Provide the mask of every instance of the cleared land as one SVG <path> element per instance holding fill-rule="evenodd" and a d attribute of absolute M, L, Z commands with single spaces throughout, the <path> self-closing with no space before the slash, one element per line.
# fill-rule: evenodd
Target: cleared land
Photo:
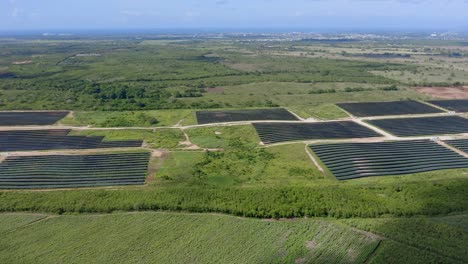
<path fill-rule="evenodd" d="M 416 101 L 408 100 L 410 101 L 379 102 L 353 103 L 337 103 L 337 105 L 345 110 L 355 116 L 362 117 L 376 116 L 395 115 L 419 114 L 441 113 L 444 111 Z"/>
<path fill-rule="evenodd" d="M 0 165 L 0 189 L 23 189 L 46 188 L 66 188 L 89 187 L 144 184 L 149 158 L 149 154 L 145 152 L 138 153 L 103 154 L 97 155 L 54 155 L 32 156 L 8 156 Z"/>
<path fill-rule="evenodd" d="M 468 99 L 468 86 L 464 86 L 462 87 L 419 87 L 415 88 L 417 91 L 428 95 L 435 98 L 446 99 Z"/>
<path fill-rule="evenodd" d="M 270 120 L 287 120 L 294 121 L 299 119 L 284 108 L 277 108 L 275 109 L 262 109 L 242 110 L 220 111 L 197 111 L 196 113 L 197 119 L 199 124 L 217 123 L 228 122 L 247 121 Z"/>
<path fill-rule="evenodd" d="M 378 143 L 353 143 L 310 145 L 311 149 L 319 156 L 321 160 L 333 174 L 337 179 L 342 180 L 374 176 L 382 176 L 408 174 L 436 170 L 459 168 L 468 168 L 468 159 L 434 142 L 427 140 L 419 140 L 415 141 L 382 142 Z"/>
<path fill-rule="evenodd" d="M 433 100 L 428 102 L 438 106 L 442 107 L 451 111 L 460 112 L 468 112 L 468 100 Z"/>
<path fill-rule="evenodd" d="M 15 151 L 38 150 L 76 149 L 116 148 L 131 147 L 141 147 L 143 142 L 142 140 L 127 140 L 103 141 L 104 137 L 102 136 L 70 136 L 69 134 L 71 130 L 67 129 L 54 130 L 18 130 L 0 131 L 0 151 Z"/>
<path fill-rule="evenodd" d="M 70 113 L 65 111 L 60 112 L 59 110 L 54 112 L 0 112 L 0 126 L 14 126 L 37 125 L 51 125 L 57 122 L 66 116 Z"/>
<path fill-rule="evenodd" d="M 355 138 L 362 138 L 377 137 L 382 136 L 368 128 L 351 121 L 340 121 L 338 122 L 306 123 L 255 123 L 253 124 L 261 140 L 265 144 L 270 144 L 287 141 L 309 140 L 318 139 L 332 139 Z"/>
<path fill-rule="evenodd" d="M 410 136 L 438 135 L 449 134 L 457 134 L 468 133 L 468 119 L 457 116 L 445 116 L 443 117 L 432 117 L 387 119 L 371 120 L 367 121 L 369 123 L 397 136 L 407 137 Z"/>

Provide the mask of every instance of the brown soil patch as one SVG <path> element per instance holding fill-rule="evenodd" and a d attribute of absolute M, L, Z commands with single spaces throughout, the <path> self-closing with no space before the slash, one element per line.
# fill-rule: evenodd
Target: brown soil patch
<path fill-rule="evenodd" d="M 12 64 L 17 65 L 29 64 L 33 62 L 34 61 L 28 60 L 24 61 L 16 61 L 12 62 Z"/>
<path fill-rule="evenodd" d="M 431 96 L 436 98 L 445 99 L 468 99 L 468 86 L 460 86 L 456 87 L 416 87 L 415 90 L 421 93 L 423 93 Z"/>
<path fill-rule="evenodd" d="M 215 87 L 211 88 L 205 88 L 205 91 L 209 93 L 220 93 L 224 92 L 224 88 L 218 87 Z"/>

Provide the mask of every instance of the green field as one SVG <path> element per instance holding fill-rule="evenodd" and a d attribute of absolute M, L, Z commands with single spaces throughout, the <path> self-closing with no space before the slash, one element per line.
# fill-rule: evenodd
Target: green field
<path fill-rule="evenodd" d="M 179 109 L 175 110 L 163 110 L 141 111 L 121 111 L 117 112 L 113 111 L 75 111 L 72 118 L 63 119 L 60 123 L 67 125 L 89 125 L 97 127 L 144 127 L 186 125 L 191 125 L 196 124 L 195 116 L 193 110 L 182 110 Z"/>
<path fill-rule="evenodd" d="M 180 129 L 168 129 L 163 128 L 154 130 L 146 129 L 126 129 L 104 130 L 73 130 L 69 135 L 92 136 L 105 136 L 104 141 L 121 140 L 143 140 L 149 147 L 154 148 L 174 148 L 180 145 L 178 143 L 185 140 L 183 133 Z"/>
<path fill-rule="evenodd" d="M 421 222 L 428 223 L 426 219 L 380 220 L 381 219 L 353 220 L 350 226 L 346 221 L 339 221 L 326 219 L 266 220 L 245 219 L 222 215 L 204 214 L 156 213 L 119 213 L 104 215 L 74 215 L 52 216 L 40 222 L 29 224 L 33 216 L 29 215 L 0 214 L 0 223 L 12 221 L 12 218 L 29 220 L 17 223 L 17 229 L 3 234 L 0 243 L 0 263 L 41 263 L 62 262 L 87 263 L 91 262 L 160 263 L 333 263 L 389 263 L 389 260 L 411 260 L 415 263 L 433 262 L 452 263 L 460 263 L 468 257 L 465 251 L 467 240 L 455 241 L 449 238 L 451 232 L 457 232 L 463 236 L 467 236 L 468 232 L 442 225 L 429 225 L 419 226 Z M 428 232 L 437 227 L 442 236 L 435 240 L 421 240 L 408 234 L 402 234 L 396 229 L 401 226 L 400 221 L 407 227 L 415 227 Z M 385 222 L 384 233 L 377 228 L 377 235 L 350 227 L 357 225 L 381 227 Z M 396 248 L 399 252 L 397 256 L 393 255 Z M 465 223 L 467 215 L 461 215 Z M 403 235 L 404 239 L 397 237 Z"/>

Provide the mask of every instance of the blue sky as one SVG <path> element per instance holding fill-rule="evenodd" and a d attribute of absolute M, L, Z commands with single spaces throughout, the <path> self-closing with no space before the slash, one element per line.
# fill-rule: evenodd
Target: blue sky
<path fill-rule="evenodd" d="M 448 29 L 468 31 L 468 0 L 327 0 L 290 0 L 286 1 L 274 0 L 168 0 L 164 1 L 154 0 L 0 0 L 0 30 L 45 29 L 96 29 L 121 28 L 294 28 L 377 29 Z"/>

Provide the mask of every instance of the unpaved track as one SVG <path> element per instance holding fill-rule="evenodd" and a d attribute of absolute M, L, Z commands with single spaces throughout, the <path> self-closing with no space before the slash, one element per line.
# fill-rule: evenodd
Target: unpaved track
<path fill-rule="evenodd" d="M 468 158 L 468 154 L 463 151 L 448 144 L 442 141 L 438 140 L 435 141 L 440 145 L 449 149 L 465 157 L 466 158 Z"/>
<path fill-rule="evenodd" d="M 90 149 L 69 150 L 71 149 L 56 150 L 28 151 L 3 152 L 0 152 L 0 154 L 7 154 L 7 156 L 38 156 L 61 155 L 79 155 L 94 154 L 125 151 L 125 152 L 141 150 L 146 148 L 138 147 L 129 148 L 110 148 Z M 0 155 L 1 157 L 4 155 Z"/>
<path fill-rule="evenodd" d="M 323 174 L 325 173 L 324 169 L 322 168 L 318 162 L 310 152 L 308 148 L 308 146 L 306 143 L 305 147 L 305 151 L 307 155 L 308 155 L 310 159 L 320 172 Z"/>

